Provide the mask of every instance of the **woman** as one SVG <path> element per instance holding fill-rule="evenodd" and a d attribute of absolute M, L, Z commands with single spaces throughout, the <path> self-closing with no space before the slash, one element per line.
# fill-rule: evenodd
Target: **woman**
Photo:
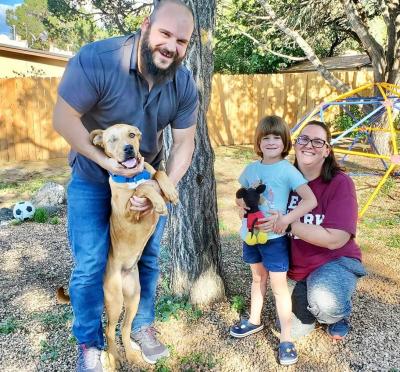
<path fill-rule="evenodd" d="M 333 339 L 343 339 L 348 333 L 352 305 L 351 298 L 355 290 L 357 279 L 367 274 L 361 262 L 361 251 L 355 240 L 358 209 L 354 184 L 350 177 L 342 172 L 336 161 L 333 150 L 330 145 L 331 137 L 329 130 L 323 122 L 311 121 L 302 130 L 294 145 L 296 158 L 295 164 L 307 180 L 318 201 L 317 207 L 297 221 L 288 226 L 286 230 L 291 236 L 291 260 L 288 275 L 289 286 L 292 292 L 292 337 L 296 338 L 306 335 L 314 329 L 316 321 L 327 325 L 327 332 Z M 301 198 L 294 193 L 289 197 L 288 211 L 296 207 Z M 263 225 L 266 230 L 271 229 L 272 217 Z"/>

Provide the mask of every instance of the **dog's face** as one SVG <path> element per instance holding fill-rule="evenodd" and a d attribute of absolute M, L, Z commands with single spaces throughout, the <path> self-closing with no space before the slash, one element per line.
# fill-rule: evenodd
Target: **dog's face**
<path fill-rule="evenodd" d="M 125 124 L 115 124 L 104 130 L 97 129 L 90 133 L 90 140 L 94 145 L 102 147 L 106 155 L 114 159 L 127 168 L 135 168 L 140 162 L 141 156 L 139 150 L 140 141 L 141 137 L 141 133 L 137 127 Z"/>

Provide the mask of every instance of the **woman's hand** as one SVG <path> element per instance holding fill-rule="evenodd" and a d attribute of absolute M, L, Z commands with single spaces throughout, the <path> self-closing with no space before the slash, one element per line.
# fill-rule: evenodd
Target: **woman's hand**
<path fill-rule="evenodd" d="M 268 211 L 271 215 L 267 217 L 258 219 L 257 228 L 259 230 L 263 232 L 271 232 L 274 230 L 274 226 L 277 218 L 277 213 L 279 212 L 272 210 Z"/>
<path fill-rule="evenodd" d="M 276 213 L 276 218 L 273 230 L 275 232 L 273 233 L 281 234 L 285 233 L 286 230 L 289 224 L 287 220 L 287 219 L 286 215 L 282 215 L 279 211 L 272 211 L 275 215 Z"/>

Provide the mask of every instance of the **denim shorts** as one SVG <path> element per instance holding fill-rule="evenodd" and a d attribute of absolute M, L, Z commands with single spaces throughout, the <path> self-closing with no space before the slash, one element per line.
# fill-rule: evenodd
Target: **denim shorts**
<path fill-rule="evenodd" d="M 250 246 L 243 242 L 243 261 L 249 264 L 253 264 L 262 262 L 264 266 L 268 271 L 275 272 L 287 272 L 289 267 L 289 253 L 288 251 L 289 243 L 287 235 L 273 239 L 268 240 L 266 244 L 258 244 Z"/>

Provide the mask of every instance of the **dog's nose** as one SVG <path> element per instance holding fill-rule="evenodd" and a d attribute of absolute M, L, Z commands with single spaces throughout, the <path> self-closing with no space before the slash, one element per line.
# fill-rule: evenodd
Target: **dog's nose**
<path fill-rule="evenodd" d="M 124 150 L 125 154 L 131 154 L 133 151 L 133 145 L 129 144 L 128 144 L 124 146 Z"/>

